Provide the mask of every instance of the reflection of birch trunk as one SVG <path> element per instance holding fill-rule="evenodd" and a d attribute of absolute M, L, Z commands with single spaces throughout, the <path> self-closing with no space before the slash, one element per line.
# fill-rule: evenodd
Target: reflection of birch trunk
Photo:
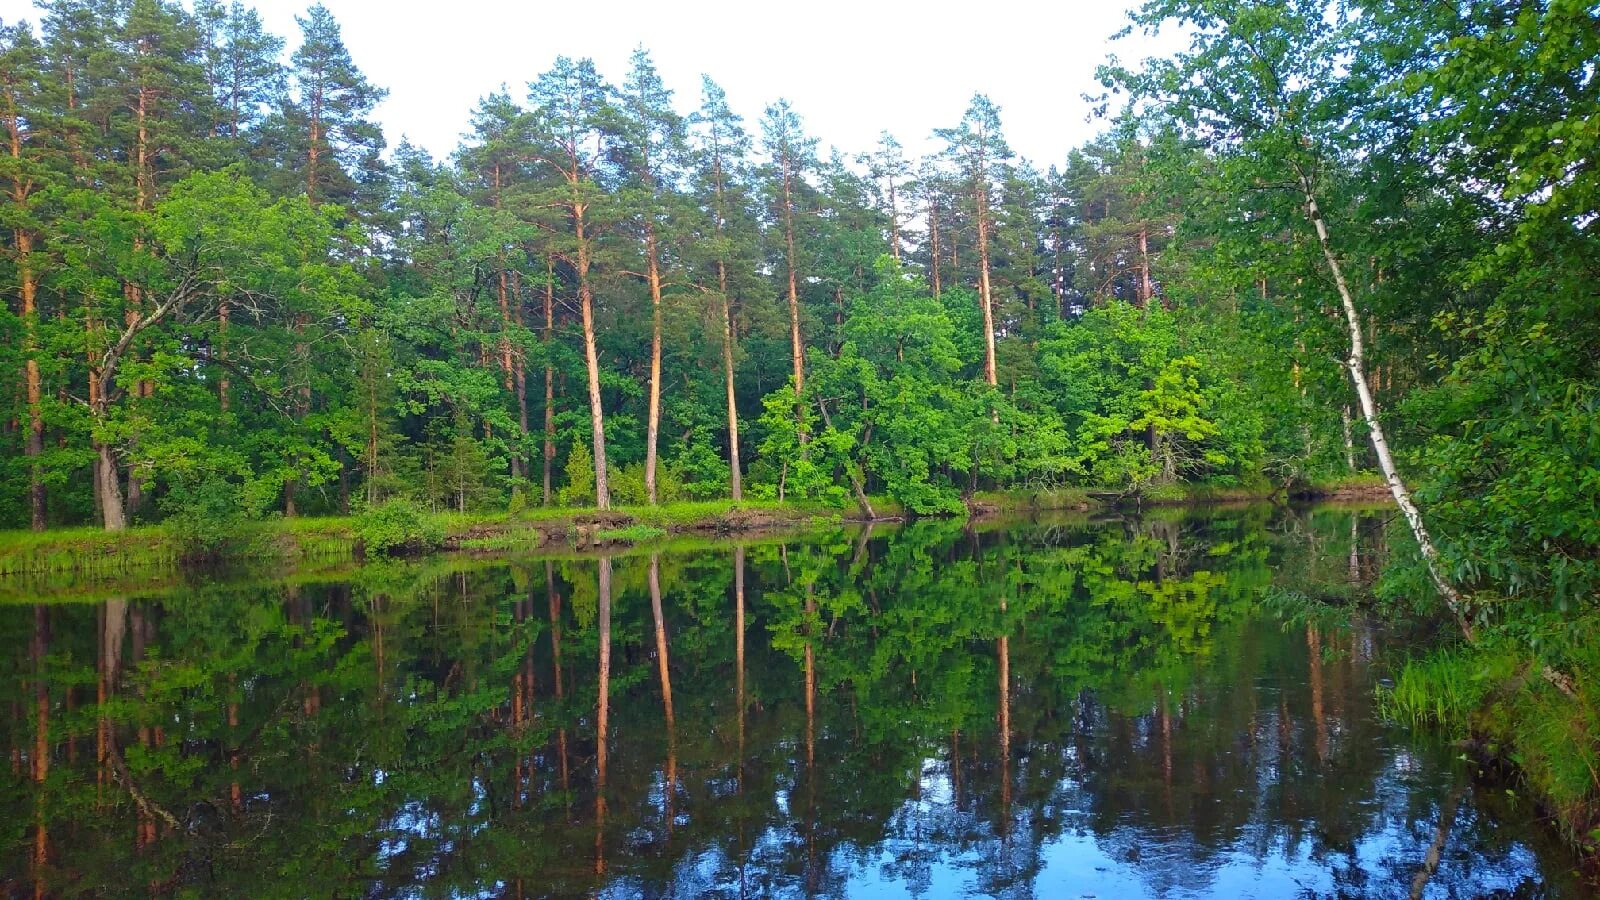
<path fill-rule="evenodd" d="M 1440 817 L 1434 839 L 1425 855 L 1423 863 L 1414 875 L 1409 896 L 1414 900 L 1420 900 L 1429 882 L 1439 866 L 1445 844 L 1452 828 L 1461 791 L 1458 786 L 1448 797 L 1441 808 Z"/>

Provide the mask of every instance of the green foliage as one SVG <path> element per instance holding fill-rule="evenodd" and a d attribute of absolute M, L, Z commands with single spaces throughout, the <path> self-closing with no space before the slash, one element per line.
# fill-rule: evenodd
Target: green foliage
<path fill-rule="evenodd" d="M 595 502 L 595 472 L 592 454 L 587 444 L 581 440 L 575 440 L 572 444 L 564 467 L 567 483 L 558 493 L 560 505 L 567 507 L 589 506 Z"/>
<path fill-rule="evenodd" d="M 187 556 L 200 556 L 214 554 L 233 543 L 250 538 L 249 526 L 261 516 L 259 502 L 253 502 L 245 488 L 218 474 L 211 474 L 196 480 L 184 480 L 172 485 L 161 499 L 161 507 L 165 514 L 163 525 L 172 539 L 178 542 Z"/>
<path fill-rule="evenodd" d="M 353 522 L 354 531 L 368 553 L 386 555 L 398 552 L 414 552 L 432 549 L 442 544 L 446 534 L 443 523 L 408 500 L 396 498 L 362 511 Z"/>

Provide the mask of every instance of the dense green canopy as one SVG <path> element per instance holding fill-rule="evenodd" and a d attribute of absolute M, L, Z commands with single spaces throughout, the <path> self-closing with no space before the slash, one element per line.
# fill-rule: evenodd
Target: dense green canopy
<path fill-rule="evenodd" d="M 979 94 L 961 121 L 935 131 L 945 150 L 911 161 L 891 135 L 859 158 L 818 146 L 797 109 L 779 99 L 752 128 L 707 78 L 689 111 L 640 51 L 618 87 L 586 60 L 559 58 L 521 89 L 484 95 L 460 149 L 442 162 L 405 143 L 387 152 L 371 111 L 385 92 L 365 79 L 326 8 L 312 7 L 287 43 L 240 4 L 51 0 L 40 23 L 7 25 L 0 37 L 0 119 L 5 127 L 0 371 L 10 372 L 0 470 L 0 525 L 149 522 L 203 502 L 248 516 L 331 512 L 399 497 L 425 508 L 503 509 L 507 503 L 637 503 L 696 497 L 869 499 L 886 494 L 916 514 L 957 512 L 974 491 L 1079 485 L 1143 491 L 1186 480 L 1226 486 L 1315 482 L 1379 466 L 1367 423 L 1381 423 L 1441 547 L 1436 576 L 1483 597 L 1534 590 L 1563 604 L 1594 596 L 1600 528 L 1596 126 L 1597 11 L 1578 0 L 1447 5 L 1150 1 L 1135 14 L 1136 27 L 1182 27 L 1189 48 L 1137 68 L 1105 67 L 1105 134 L 1051 162 L 1017 159 L 1003 139 L 1003 110 Z M 1368 384 L 1372 411 L 1357 403 L 1350 372 Z M 1364 339 L 1365 359 L 1348 365 L 1352 332 Z"/>

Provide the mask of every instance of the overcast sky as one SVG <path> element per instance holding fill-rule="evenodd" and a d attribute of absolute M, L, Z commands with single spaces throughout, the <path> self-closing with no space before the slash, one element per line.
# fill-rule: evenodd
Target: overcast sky
<path fill-rule="evenodd" d="M 441 158 L 454 149 L 477 99 L 505 83 L 514 98 L 525 98 L 527 84 L 559 54 L 592 57 L 606 78 L 620 83 L 636 45 L 649 48 L 681 111 L 698 106 L 701 73 L 717 79 L 753 131 L 765 104 L 783 95 L 791 101 L 814 136 L 851 154 L 870 149 L 887 129 L 913 153 L 929 148 L 931 129 L 956 124 L 974 91 L 986 92 L 1001 108 L 1006 134 L 1013 150 L 1043 167 L 1063 161 L 1068 150 L 1100 130 L 1081 95 L 1099 91 L 1093 72 L 1112 50 L 1128 60 L 1146 56 L 1152 46 L 1140 36 L 1113 43 L 1108 38 L 1124 26 L 1131 0 L 1055 2 L 1000 0 L 972 3 L 815 0 L 808 3 L 712 2 L 493 2 L 489 0 L 323 0 L 339 21 L 355 62 L 390 95 L 377 111 L 392 147 L 403 134 Z M 294 48 L 300 37 L 294 18 L 306 3 L 263 0 L 255 4 L 268 27 Z M 0 0 L 0 15 L 6 22 L 40 17 L 29 0 Z"/>

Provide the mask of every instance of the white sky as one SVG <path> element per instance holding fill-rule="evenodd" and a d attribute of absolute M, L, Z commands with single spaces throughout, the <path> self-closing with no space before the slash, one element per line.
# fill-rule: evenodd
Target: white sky
<path fill-rule="evenodd" d="M 850 154 L 871 149 L 886 128 L 913 154 L 932 148 L 931 129 L 956 125 L 974 90 L 985 92 L 1000 106 L 1007 137 L 1014 151 L 1044 168 L 1100 130 L 1081 95 L 1101 91 L 1092 74 L 1110 51 L 1130 60 L 1149 54 L 1151 44 L 1137 36 L 1113 44 L 1107 39 L 1124 25 L 1132 0 L 1057 2 L 1018 0 L 896 2 L 829 0 L 782 4 L 732 0 L 585 2 L 465 0 L 323 0 L 339 21 L 356 64 L 390 95 L 377 111 L 392 147 L 405 135 L 440 158 L 454 149 L 478 98 L 504 84 L 520 102 L 527 84 L 559 54 L 592 57 L 605 77 L 619 84 L 635 46 L 646 45 L 683 112 L 698 106 L 702 72 L 720 82 L 753 134 L 765 104 L 785 95 L 804 118 L 808 132 Z M 261 0 L 255 4 L 267 26 L 293 49 L 300 37 L 293 17 L 309 3 Z M 6 22 L 40 17 L 29 0 L 0 0 L 0 15 Z"/>

